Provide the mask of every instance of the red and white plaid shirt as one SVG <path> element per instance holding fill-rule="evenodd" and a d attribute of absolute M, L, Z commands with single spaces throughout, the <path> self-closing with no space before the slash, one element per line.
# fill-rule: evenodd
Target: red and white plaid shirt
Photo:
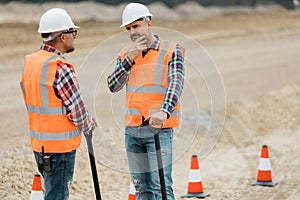
<path fill-rule="evenodd" d="M 75 72 L 69 67 L 66 64 L 58 63 L 54 83 L 53 85 L 56 96 L 61 99 L 66 109 L 69 118 L 82 133 L 88 133 L 93 130 L 96 125 L 95 121 L 93 117 L 89 115 L 88 111 L 84 102 L 80 91 L 79 86 Z M 50 46 L 43 44 L 39 49 L 51 52 L 56 54 L 65 60 L 65 57 L 56 49 Z"/>

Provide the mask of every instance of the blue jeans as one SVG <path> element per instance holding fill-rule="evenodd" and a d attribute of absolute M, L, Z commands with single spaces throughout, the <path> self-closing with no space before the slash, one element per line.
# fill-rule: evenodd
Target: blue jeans
<path fill-rule="evenodd" d="M 167 199 L 170 200 L 175 200 L 175 199 L 172 187 L 173 182 L 172 179 L 172 168 L 173 134 L 173 129 L 162 129 L 162 130 L 153 128 L 150 126 L 145 126 L 141 127 L 125 127 L 125 143 L 131 177 L 136 190 L 136 196 L 138 200 L 162 200 L 161 192 L 160 183 L 157 160 L 156 153 L 154 136 L 154 132 L 160 131 L 159 134 L 161 151 L 164 173 L 166 187 Z"/>
<path fill-rule="evenodd" d="M 47 200 L 67 200 L 69 197 L 69 187 L 73 179 L 76 150 L 68 153 L 60 153 L 50 154 L 51 166 L 52 170 L 49 172 L 45 172 L 43 165 L 43 158 L 41 153 L 34 152 L 35 157 L 39 171 L 42 175 L 44 179 L 45 196 L 44 199 Z"/>

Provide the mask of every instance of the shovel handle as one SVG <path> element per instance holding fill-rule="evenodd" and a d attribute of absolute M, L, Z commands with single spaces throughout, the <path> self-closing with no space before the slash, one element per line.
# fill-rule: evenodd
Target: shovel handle
<path fill-rule="evenodd" d="M 167 200 L 166 189 L 164 174 L 162 159 L 161 150 L 160 145 L 159 132 L 155 134 L 154 135 L 156 151 L 158 166 L 159 173 L 160 183 L 162 198 L 163 200 Z"/>
<path fill-rule="evenodd" d="M 101 196 L 99 183 L 98 178 L 97 172 L 95 159 L 94 155 L 94 151 L 92 141 L 92 132 L 88 133 L 90 134 L 85 134 L 85 136 L 87 143 L 89 156 L 91 169 L 93 178 L 94 187 L 96 198 L 96 200 L 101 200 Z"/>
<path fill-rule="evenodd" d="M 148 126 L 147 126 L 149 130 L 150 131 L 154 134 L 154 138 L 156 151 L 157 161 L 159 174 L 160 184 L 161 192 L 162 196 L 162 200 L 167 200 L 166 187 L 165 183 L 164 172 L 162 160 L 161 149 L 160 144 L 159 133 L 161 132 L 163 124 L 162 126 L 161 124 L 161 128 L 157 129 L 158 128 L 154 128 L 150 125 L 149 124 L 149 119 L 144 122 L 146 122 Z"/>

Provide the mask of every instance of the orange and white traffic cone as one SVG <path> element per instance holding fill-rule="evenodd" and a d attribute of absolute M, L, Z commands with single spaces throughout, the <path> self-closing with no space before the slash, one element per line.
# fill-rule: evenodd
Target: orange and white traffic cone
<path fill-rule="evenodd" d="M 273 187 L 278 183 L 272 181 L 271 167 L 268 150 L 268 146 L 267 145 L 263 145 L 262 147 L 261 154 L 259 161 L 259 165 L 258 169 L 257 180 L 256 182 L 252 184 L 253 186 L 257 185 Z"/>
<path fill-rule="evenodd" d="M 193 155 L 191 161 L 189 177 L 188 189 L 188 193 L 182 196 L 182 198 L 189 198 L 193 197 L 200 198 L 204 198 L 210 195 L 205 193 L 204 193 L 203 189 L 202 182 L 201 174 L 199 166 L 198 161 L 197 155 Z"/>
<path fill-rule="evenodd" d="M 128 196 L 128 200 L 136 200 L 136 193 L 135 195 L 136 191 L 136 190 L 132 182 L 130 182 L 130 187 Z"/>
<path fill-rule="evenodd" d="M 30 196 L 30 200 L 43 200 L 44 198 L 43 199 L 42 186 L 41 177 L 37 172 L 34 176 L 32 187 L 31 195 Z"/>

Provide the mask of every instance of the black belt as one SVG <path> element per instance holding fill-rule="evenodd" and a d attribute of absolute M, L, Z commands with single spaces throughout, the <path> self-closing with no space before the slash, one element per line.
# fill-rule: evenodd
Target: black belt
<path fill-rule="evenodd" d="M 149 124 L 150 119 L 149 117 L 146 121 L 145 119 L 146 119 L 143 115 L 142 118 L 142 122 L 140 126 L 148 126 Z"/>

